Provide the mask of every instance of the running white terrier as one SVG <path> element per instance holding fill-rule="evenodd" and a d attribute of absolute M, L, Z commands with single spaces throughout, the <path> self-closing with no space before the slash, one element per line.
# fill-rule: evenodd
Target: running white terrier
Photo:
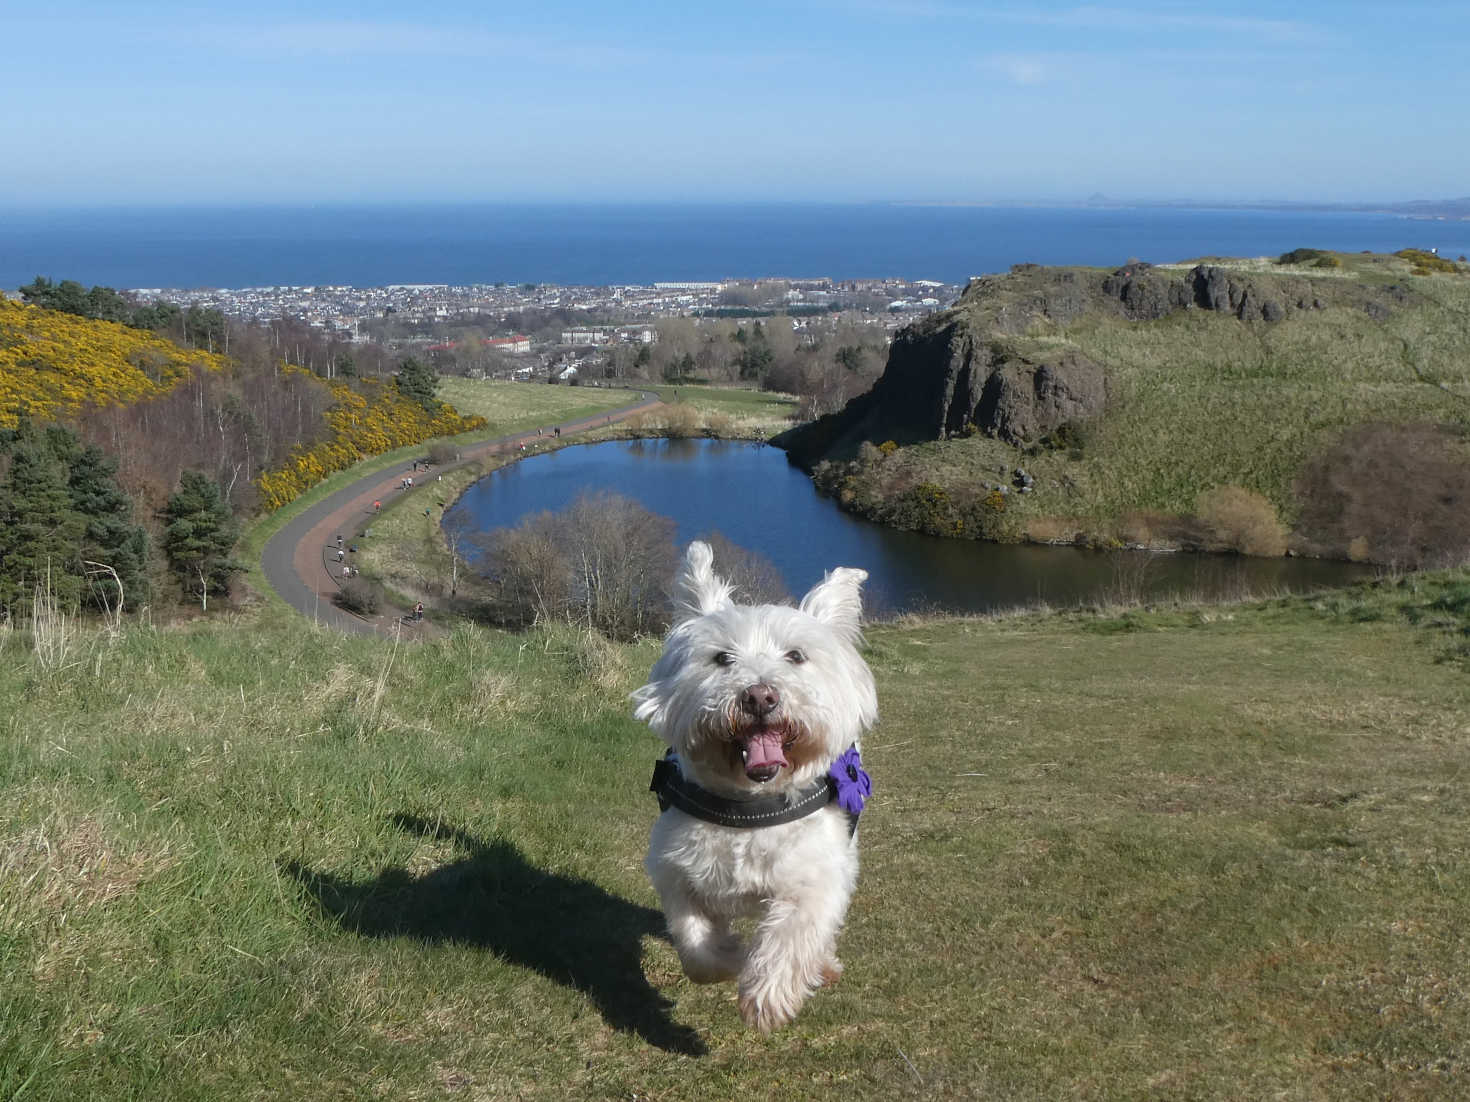
<path fill-rule="evenodd" d="M 680 608 L 647 684 L 634 693 L 635 713 L 668 743 L 670 753 L 657 765 L 652 786 L 664 810 L 654 825 L 645 866 L 656 889 L 685 973 L 695 983 L 738 979 L 740 1013 L 747 1024 L 766 1033 L 791 1021 L 809 994 L 841 975 L 835 945 L 858 874 L 856 819 L 871 788 L 860 762 L 858 738 L 878 720 L 873 676 L 859 655 L 862 569 L 835 568 L 803 598 L 799 607 L 735 604 L 731 586 L 714 574 L 710 546 L 697 541 L 689 546 L 677 583 Z M 748 945 L 731 929 L 734 918 L 759 916 Z"/>

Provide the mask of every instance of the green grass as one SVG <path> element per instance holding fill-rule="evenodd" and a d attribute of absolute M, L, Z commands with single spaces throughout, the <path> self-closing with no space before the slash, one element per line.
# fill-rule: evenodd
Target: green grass
<path fill-rule="evenodd" d="M 468 628 L 417 646 L 338 636 L 270 612 L 177 628 L 74 634 L 65 658 L 43 667 L 22 630 L 0 631 L 0 1093 L 33 1099 L 425 1096 L 698 1099 L 735 1097 L 1456 1098 L 1470 1069 L 1470 942 L 1461 935 L 1470 895 L 1470 679 L 1451 646 L 1470 630 L 1470 572 L 1256 605 L 906 621 L 869 631 L 884 721 L 864 746 L 877 794 L 862 830 L 863 872 L 841 947 L 848 973 L 784 1031 L 765 1039 L 740 1027 L 730 989 L 684 982 L 639 864 L 655 808 L 645 789 L 658 742 L 630 718 L 626 697 L 654 660 L 656 644 L 621 646 L 563 629 L 514 635 Z"/>
<path fill-rule="evenodd" d="M 651 386 L 647 388 L 657 392 L 663 402 L 672 403 L 676 401 L 692 404 L 702 412 L 722 412 L 736 416 L 760 416 L 780 420 L 788 418 L 794 414 L 798 403 L 793 395 L 745 388 L 682 384 Z"/>
<path fill-rule="evenodd" d="M 635 398 L 634 392 L 627 390 L 471 379 L 448 377 L 440 379 L 439 397 L 466 415 L 484 416 L 490 424 L 484 434 L 492 437 L 539 426 L 549 426 L 559 421 L 571 421 L 610 409 L 630 404 Z"/>

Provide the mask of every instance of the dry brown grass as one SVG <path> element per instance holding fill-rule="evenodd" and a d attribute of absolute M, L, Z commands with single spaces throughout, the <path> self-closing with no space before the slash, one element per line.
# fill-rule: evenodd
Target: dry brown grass
<path fill-rule="evenodd" d="M 1127 545 L 1153 549 L 1162 549 L 1178 546 L 1180 519 L 1158 510 L 1137 509 L 1126 512 L 1120 521 L 1120 536 Z"/>
<path fill-rule="evenodd" d="M 87 816 L 75 820 L 55 819 L 48 824 L 0 841 L 0 899 L 5 905 L 0 911 L 0 926 L 39 917 L 63 925 L 73 913 L 105 905 L 135 891 L 138 885 L 175 865 L 179 859 L 166 848 L 156 852 L 126 852 L 110 838 L 98 818 Z"/>
<path fill-rule="evenodd" d="M 685 437 L 699 435 L 701 430 L 701 415 L 695 407 L 685 402 L 666 407 L 662 418 L 664 431 L 670 436 Z"/>
<path fill-rule="evenodd" d="M 1029 542 L 1055 544 L 1072 543 L 1078 533 L 1085 527 L 1075 518 L 1056 516 L 1040 516 L 1026 519 L 1024 529 L 1025 537 Z"/>
<path fill-rule="evenodd" d="M 1197 516 L 1207 535 L 1208 549 L 1235 551 L 1248 555 L 1281 556 L 1287 551 L 1287 530 L 1280 520 L 1273 505 L 1262 495 L 1238 486 L 1222 486 L 1201 492 L 1196 505 Z"/>

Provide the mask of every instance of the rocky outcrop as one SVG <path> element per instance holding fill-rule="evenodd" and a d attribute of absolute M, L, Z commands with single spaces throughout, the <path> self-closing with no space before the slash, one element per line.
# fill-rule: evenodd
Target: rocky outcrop
<path fill-rule="evenodd" d="M 1067 351 L 1053 361 L 1036 363 L 1019 356 L 1011 356 L 991 370 L 979 399 L 971 412 L 970 422 L 979 430 L 1013 444 L 1040 439 L 1063 425 L 1089 420 L 1102 413 L 1105 405 L 1105 381 L 1102 367 L 1076 352 Z"/>
<path fill-rule="evenodd" d="M 1400 286 L 1371 286 L 1355 280 L 1319 279 L 1205 262 L 1188 270 L 1159 268 L 1132 260 L 1114 270 L 1016 265 L 1009 273 L 974 279 L 954 307 L 901 331 L 893 340 L 885 373 L 871 391 L 853 400 L 841 411 L 778 436 L 774 442 L 788 450 L 794 462 L 808 468 L 825 458 L 851 458 L 863 442 L 908 444 L 980 431 L 1016 445 L 1036 441 L 1063 425 L 1096 418 L 1106 409 L 1107 393 L 1105 368 L 1067 338 L 1068 329 L 1088 317 L 1104 324 L 1148 324 L 1185 310 L 1207 310 L 1248 324 L 1275 325 L 1297 314 L 1337 306 L 1363 310 L 1378 321 L 1409 302 L 1413 293 Z"/>
<path fill-rule="evenodd" d="M 1122 306 L 1124 315 L 1131 320 L 1142 321 L 1158 320 L 1177 310 L 1188 306 L 1194 301 L 1186 282 L 1175 274 L 1162 272 L 1145 263 L 1136 262 L 1113 271 L 1103 281 L 1101 287 L 1103 296 L 1117 301 Z"/>
<path fill-rule="evenodd" d="M 1239 278 L 1229 270 L 1217 266 L 1199 265 L 1188 274 L 1195 304 L 1202 308 L 1230 314 L 1243 321 L 1280 321 L 1286 316 L 1286 308 L 1281 300 L 1264 291 L 1251 278 Z"/>

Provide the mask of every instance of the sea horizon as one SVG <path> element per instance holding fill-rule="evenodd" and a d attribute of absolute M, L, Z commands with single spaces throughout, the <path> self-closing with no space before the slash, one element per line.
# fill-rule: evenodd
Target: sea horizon
<path fill-rule="evenodd" d="M 1302 246 L 1347 251 L 1433 248 L 1450 257 L 1470 252 L 1470 221 L 1428 218 L 1410 213 L 1328 206 L 1185 205 L 1185 201 L 1127 201 L 1096 198 L 1077 202 L 890 200 L 862 201 L 431 202 L 413 201 L 232 204 L 123 204 L 38 208 L 0 207 L 0 288 L 13 289 L 40 275 L 125 289 L 340 285 L 537 283 L 594 286 L 756 278 L 929 279 L 955 284 L 1023 262 L 1111 266 L 1137 259 L 1161 264 L 1214 256 L 1272 256 Z"/>

